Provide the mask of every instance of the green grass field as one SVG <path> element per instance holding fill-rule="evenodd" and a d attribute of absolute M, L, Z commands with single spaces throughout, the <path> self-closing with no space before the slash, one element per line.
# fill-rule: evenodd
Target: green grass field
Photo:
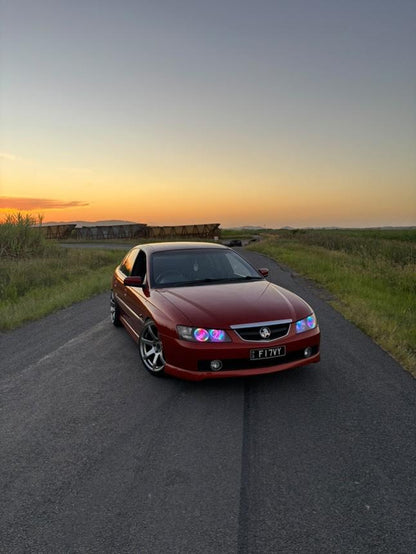
<path fill-rule="evenodd" d="M 52 312 L 110 289 L 112 273 L 123 253 L 119 250 L 71 249 L 60 248 L 59 254 L 40 258 L 21 259 L 12 261 L 0 259 L 0 330 L 7 330 L 15 328 L 26 322 L 40 318 Z"/>
<path fill-rule="evenodd" d="M 36 223 L 32 218 L 19 216 L 9 218 L 0 225 L 0 330 L 9 330 L 17 327 L 28 321 L 37 319 L 54 311 L 90 297 L 110 289 L 112 271 L 122 256 L 121 250 L 68 249 L 46 240 L 38 229 L 31 227 Z"/>
<path fill-rule="evenodd" d="M 389 352 L 408 370 L 416 377 L 416 230 L 282 230 L 263 234 L 265 239 L 248 247 L 267 255 L 320 285 L 332 293 L 335 299 L 331 302 L 333 306 Z"/>

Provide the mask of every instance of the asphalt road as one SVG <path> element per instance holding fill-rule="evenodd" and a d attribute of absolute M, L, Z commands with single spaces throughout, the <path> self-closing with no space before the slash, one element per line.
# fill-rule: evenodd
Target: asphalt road
<path fill-rule="evenodd" d="M 136 346 L 123 329 L 116 329 L 110 324 L 108 294 L 103 294 L 0 337 L 0 441 L 0 549 L 1 553 L 225 553 L 412 553 L 416 551 L 416 381 L 374 343 L 329 306 L 323 294 L 303 280 L 256 253 L 245 254 L 258 266 L 270 266 L 270 279 L 302 295 L 315 308 L 322 330 L 322 363 L 264 377 L 193 383 L 151 377 L 140 365 Z"/>

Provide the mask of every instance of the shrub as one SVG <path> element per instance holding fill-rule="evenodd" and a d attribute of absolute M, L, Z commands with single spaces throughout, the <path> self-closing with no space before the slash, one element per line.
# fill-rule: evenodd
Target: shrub
<path fill-rule="evenodd" d="M 0 258 L 7 258 L 11 259 L 24 258 L 29 258 L 37 256 L 44 256 L 56 253 L 56 245 L 47 241 L 41 229 L 42 218 L 39 215 L 37 219 L 29 215 L 24 215 L 19 213 L 7 215 L 0 225 Z"/>

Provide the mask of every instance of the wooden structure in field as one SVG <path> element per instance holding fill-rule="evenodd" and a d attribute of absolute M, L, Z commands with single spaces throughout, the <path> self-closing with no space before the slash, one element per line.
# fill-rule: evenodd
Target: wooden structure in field
<path fill-rule="evenodd" d="M 46 238 L 49 239 L 62 240 L 70 238 L 72 233 L 76 227 L 76 224 L 62 224 L 60 225 L 44 225 L 39 227 L 35 226 L 38 228 L 44 233 Z"/>
<path fill-rule="evenodd" d="M 85 226 L 74 229 L 73 238 L 85 240 L 96 240 L 119 239 L 133 239 L 143 237 L 146 224 L 139 224 L 108 225 L 96 226 Z"/>
<path fill-rule="evenodd" d="M 212 239 L 220 236 L 219 223 L 213 223 L 209 224 L 172 226 L 146 226 L 145 233 L 146 238 L 151 238 L 157 240 L 164 240 L 173 238 L 178 239 L 188 239 L 193 238 L 208 239 Z"/>
<path fill-rule="evenodd" d="M 220 236 L 220 223 L 201 224 L 172 226 L 151 226 L 141 223 L 136 223 L 132 224 L 87 226 L 77 227 L 76 224 L 48 225 L 44 225 L 39 227 L 48 239 L 62 240 L 66 239 L 85 240 L 136 239 L 144 238 L 148 239 L 161 240 L 178 239 L 182 240 L 197 239 L 213 239 Z"/>

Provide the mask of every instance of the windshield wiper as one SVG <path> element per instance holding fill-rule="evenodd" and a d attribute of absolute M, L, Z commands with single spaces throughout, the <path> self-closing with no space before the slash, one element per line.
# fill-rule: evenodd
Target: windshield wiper
<path fill-rule="evenodd" d="M 261 280 L 263 277 L 249 276 L 243 277 L 234 277 L 214 278 L 210 278 L 200 279 L 196 280 L 184 281 L 180 283 L 175 283 L 175 286 L 194 286 L 210 284 L 228 283 L 252 280 Z"/>
<path fill-rule="evenodd" d="M 243 276 L 239 277 L 232 278 L 229 280 L 235 281 L 260 280 L 263 278 L 260 276 L 252 276 L 248 275 L 244 277 Z"/>
<path fill-rule="evenodd" d="M 195 280 L 185 281 L 180 284 L 183 286 L 189 286 L 200 285 L 218 283 L 224 282 L 228 281 L 228 279 L 222 278 L 204 278 L 206 279 L 201 279 Z"/>

